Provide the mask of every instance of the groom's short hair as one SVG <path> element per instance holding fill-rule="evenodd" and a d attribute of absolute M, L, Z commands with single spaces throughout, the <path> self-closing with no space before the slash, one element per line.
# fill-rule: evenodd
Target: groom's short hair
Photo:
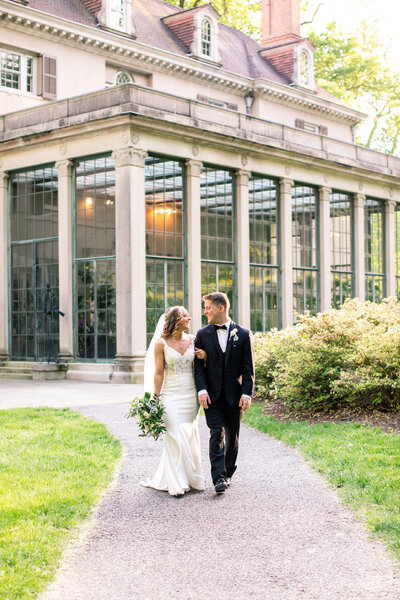
<path fill-rule="evenodd" d="M 214 292 L 203 296 L 203 301 L 208 300 L 215 304 L 218 304 L 223 306 L 226 311 L 228 311 L 230 307 L 230 303 L 228 297 L 225 293 L 221 292 Z"/>

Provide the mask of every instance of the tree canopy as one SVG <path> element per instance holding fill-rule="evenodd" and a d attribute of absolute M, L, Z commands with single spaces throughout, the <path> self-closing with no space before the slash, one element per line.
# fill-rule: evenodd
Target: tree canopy
<path fill-rule="evenodd" d="M 309 38 L 316 48 L 314 56 L 315 76 L 318 83 L 347 105 L 367 113 L 370 117 L 360 131 L 357 141 L 366 146 L 394 154 L 398 148 L 398 139 L 400 131 L 400 98 L 399 94 L 400 74 L 390 70 L 385 50 L 376 32 L 366 20 L 363 20 L 355 32 L 347 36 L 340 32 L 335 22 L 330 23 L 324 33 L 318 35 L 311 32 Z"/>
<path fill-rule="evenodd" d="M 245 33 L 258 41 L 260 37 L 261 25 L 261 17 L 260 0 L 212 0 L 211 2 L 208 0 L 166 0 L 171 4 L 184 9 L 188 9 L 205 4 L 211 4 L 217 11 L 221 15 L 220 22 L 235 28 Z"/>
<path fill-rule="evenodd" d="M 302 0 L 302 27 L 316 48 L 314 57 L 316 82 L 322 87 L 326 89 L 345 104 L 370 115 L 357 135 L 357 143 L 385 152 L 394 153 L 400 152 L 399 138 L 400 134 L 400 72 L 391 71 L 386 50 L 371 22 L 362 20 L 356 30 L 347 36 L 340 30 L 336 22 L 328 24 L 325 31 L 319 34 L 313 31 L 314 18 L 324 4 L 318 0 Z M 260 0 L 212 0 L 211 3 L 221 16 L 220 22 L 240 30 L 259 41 L 261 33 L 261 19 Z M 186 9 L 209 3 L 208 0 L 167 0 L 171 4 Z"/>

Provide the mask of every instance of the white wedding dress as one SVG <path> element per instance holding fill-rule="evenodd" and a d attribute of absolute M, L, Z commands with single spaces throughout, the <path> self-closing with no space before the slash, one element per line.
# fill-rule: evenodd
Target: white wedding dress
<path fill-rule="evenodd" d="M 202 470 L 198 422 L 199 407 L 195 388 L 193 371 L 194 349 L 194 339 L 183 355 L 168 345 L 164 339 L 160 338 L 164 346 L 164 359 L 165 365 L 164 380 L 161 395 L 161 401 L 165 408 L 164 419 L 167 430 L 164 436 L 163 452 L 159 466 L 154 478 L 140 483 L 145 486 L 169 492 L 173 496 L 182 495 L 190 489 L 204 490 L 204 478 Z"/>

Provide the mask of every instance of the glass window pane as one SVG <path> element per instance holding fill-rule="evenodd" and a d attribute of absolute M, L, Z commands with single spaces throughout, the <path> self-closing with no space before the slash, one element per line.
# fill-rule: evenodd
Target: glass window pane
<path fill-rule="evenodd" d="M 227 293 L 231 303 L 231 315 L 235 315 L 233 274 L 234 254 L 233 190 L 234 184 L 232 171 L 207 166 L 203 166 L 200 176 L 201 232 L 202 275 L 202 293 L 205 294 L 214 291 L 221 291 Z"/>
<path fill-rule="evenodd" d="M 384 253 L 383 242 L 384 220 L 384 201 L 366 198 L 364 205 L 364 238 L 366 290 L 366 300 L 378 302 L 384 297 Z"/>
<path fill-rule="evenodd" d="M 75 193 L 76 209 L 76 258 L 115 256 L 115 160 L 111 157 L 98 157 L 100 158 L 82 160 L 75 165 L 76 181 Z"/>
<path fill-rule="evenodd" d="M 278 290 L 278 277 L 274 275 L 278 273 L 278 192 L 276 180 L 263 176 L 252 175 L 249 180 L 249 222 L 250 262 L 251 266 L 250 275 L 250 288 L 251 320 L 253 331 L 266 331 L 278 325 L 278 310 L 277 299 L 279 295 Z"/>

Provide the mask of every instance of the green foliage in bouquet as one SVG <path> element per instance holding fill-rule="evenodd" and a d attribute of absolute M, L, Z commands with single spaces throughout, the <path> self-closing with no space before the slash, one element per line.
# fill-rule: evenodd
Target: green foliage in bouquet
<path fill-rule="evenodd" d="M 145 436 L 152 437 L 156 440 L 167 430 L 164 424 L 163 417 L 165 410 L 164 406 L 159 401 L 159 396 L 155 394 L 152 397 L 149 392 L 145 392 L 144 397 L 135 397 L 132 402 L 127 416 L 135 418 L 140 430 L 139 436 Z"/>
<path fill-rule="evenodd" d="M 400 302 L 393 297 L 380 303 L 361 302 L 357 299 L 347 300 L 342 307 L 313 316 L 303 315 L 298 324 L 281 331 L 276 330 L 255 336 L 257 393 L 263 398 L 278 398 L 295 409 L 320 411 L 333 409 L 349 404 L 396 409 L 400 409 Z"/>

